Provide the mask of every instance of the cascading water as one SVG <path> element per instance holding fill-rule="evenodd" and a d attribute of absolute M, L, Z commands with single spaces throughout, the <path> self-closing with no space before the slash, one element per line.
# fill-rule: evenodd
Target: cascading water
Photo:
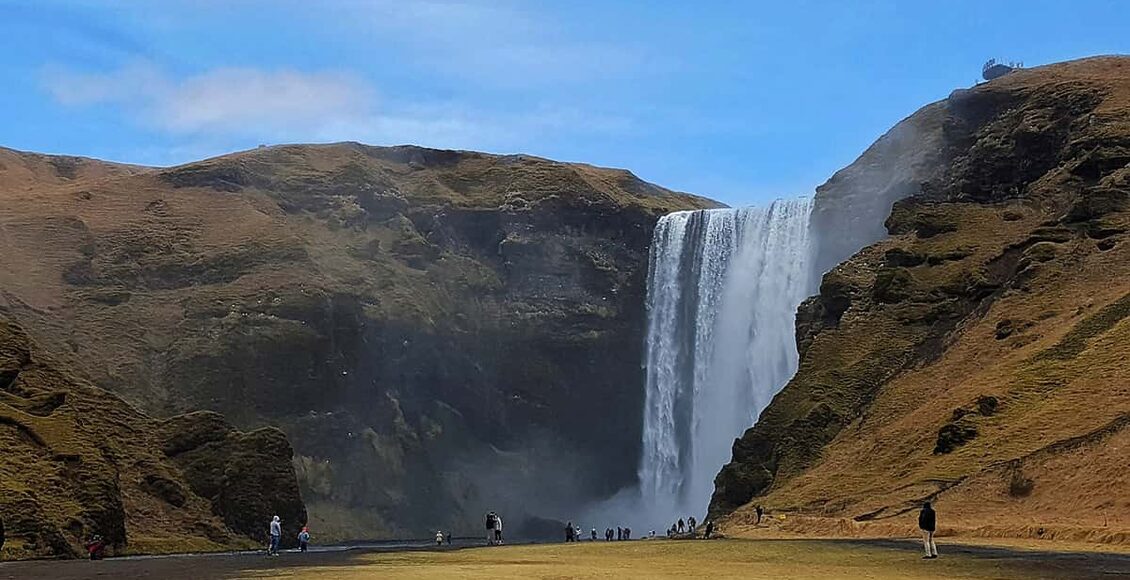
<path fill-rule="evenodd" d="M 732 440 L 753 424 L 757 416 L 795 372 L 797 363 L 794 322 L 797 305 L 811 293 L 809 221 L 811 199 L 777 200 L 766 208 L 721 209 L 674 213 L 660 218 L 651 247 L 647 303 L 649 317 L 646 350 L 646 400 L 644 412 L 643 454 L 639 471 L 642 499 L 652 523 L 661 524 L 673 515 L 703 514 L 713 489 L 713 478 L 729 457 Z"/>

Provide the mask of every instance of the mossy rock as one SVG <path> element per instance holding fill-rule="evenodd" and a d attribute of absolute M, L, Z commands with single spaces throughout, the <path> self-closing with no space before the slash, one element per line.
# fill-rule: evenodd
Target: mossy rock
<path fill-rule="evenodd" d="M 933 452 L 935 455 L 942 454 L 946 454 L 951 452 L 975 438 L 978 434 L 976 427 L 962 422 L 963 416 L 955 422 L 948 423 L 939 430 L 936 440 L 936 444 Z"/>
<path fill-rule="evenodd" d="M 911 294 L 914 280 L 911 274 L 905 268 L 885 268 L 878 271 L 872 290 L 872 298 L 879 303 L 896 303 L 907 299 Z"/>

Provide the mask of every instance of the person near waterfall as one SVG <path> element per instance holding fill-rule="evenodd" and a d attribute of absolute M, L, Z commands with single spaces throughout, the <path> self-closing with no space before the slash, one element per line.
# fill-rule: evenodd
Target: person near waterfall
<path fill-rule="evenodd" d="M 937 548 L 934 540 L 934 536 L 936 529 L 936 513 L 933 509 L 930 502 L 925 502 L 919 514 L 918 524 L 923 533 L 924 548 L 925 552 L 924 559 L 934 559 L 938 557 Z"/>
<path fill-rule="evenodd" d="M 487 513 L 485 517 L 486 536 L 488 545 L 494 545 L 495 541 L 496 514 L 492 511 Z"/>
<path fill-rule="evenodd" d="M 494 512 L 494 521 L 495 525 L 494 530 L 494 541 L 496 545 L 501 545 L 503 542 L 503 523 L 501 517 Z"/>
<path fill-rule="evenodd" d="M 756 525 L 760 525 L 764 511 L 762 506 L 759 504 L 755 506 L 756 516 Z"/>

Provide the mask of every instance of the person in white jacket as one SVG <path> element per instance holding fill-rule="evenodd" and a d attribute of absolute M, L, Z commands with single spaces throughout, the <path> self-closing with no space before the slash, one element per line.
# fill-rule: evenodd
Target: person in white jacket
<path fill-rule="evenodd" d="M 279 545 L 281 537 L 281 521 L 278 515 L 274 515 L 270 525 L 270 542 L 268 554 L 274 556 L 278 556 L 279 552 Z"/>
<path fill-rule="evenodd" d="M 495 527 L 494 532 L 495 536 L 494 539 L 496 544 L 503 544 L 503 523 L 501 517 L 495 514 Z"/>

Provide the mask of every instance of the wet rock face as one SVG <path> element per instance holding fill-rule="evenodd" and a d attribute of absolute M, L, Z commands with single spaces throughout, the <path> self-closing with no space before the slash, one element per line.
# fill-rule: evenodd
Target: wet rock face
<path fill-rule="evenodd" d="M 1123 76 L 1094 73 L 1115 63 L 1080 61 L 956 92 L 944 101 L 927 106 L 892 129 L 856 161 L 818 189 L 813 218 L 820 269 L 827 269 L 819 294 L 802 304 L 796 321 L 801 370 L 733 448 L 733 461 L 718 474 L 711 514 L 726 514 L 768 491 L 780 489 L 819 460 L 822 451 L 846 425 L 865 419 L 868 405 L 901 370 L 936 361 L 1002 294 L 1030 292 L 1034 280 L 1043 280 L 1094 253 L 1111 251 L 1125 235 L 1125 202 L 1130 175 L 1124 102 L 1129 91 Z M 986 396 L 937 427 L 936 454 L 946 455 L 976 439 L 985 417 L 996 413 L 997 400 Z M 990 334 L 992 341 L 1010 341 L 1018 349 L 1032 340 L 1028 331 L 1038 320 L 1001 319 Z M 877 242 L 850 257 L 847 251 Z"/>

